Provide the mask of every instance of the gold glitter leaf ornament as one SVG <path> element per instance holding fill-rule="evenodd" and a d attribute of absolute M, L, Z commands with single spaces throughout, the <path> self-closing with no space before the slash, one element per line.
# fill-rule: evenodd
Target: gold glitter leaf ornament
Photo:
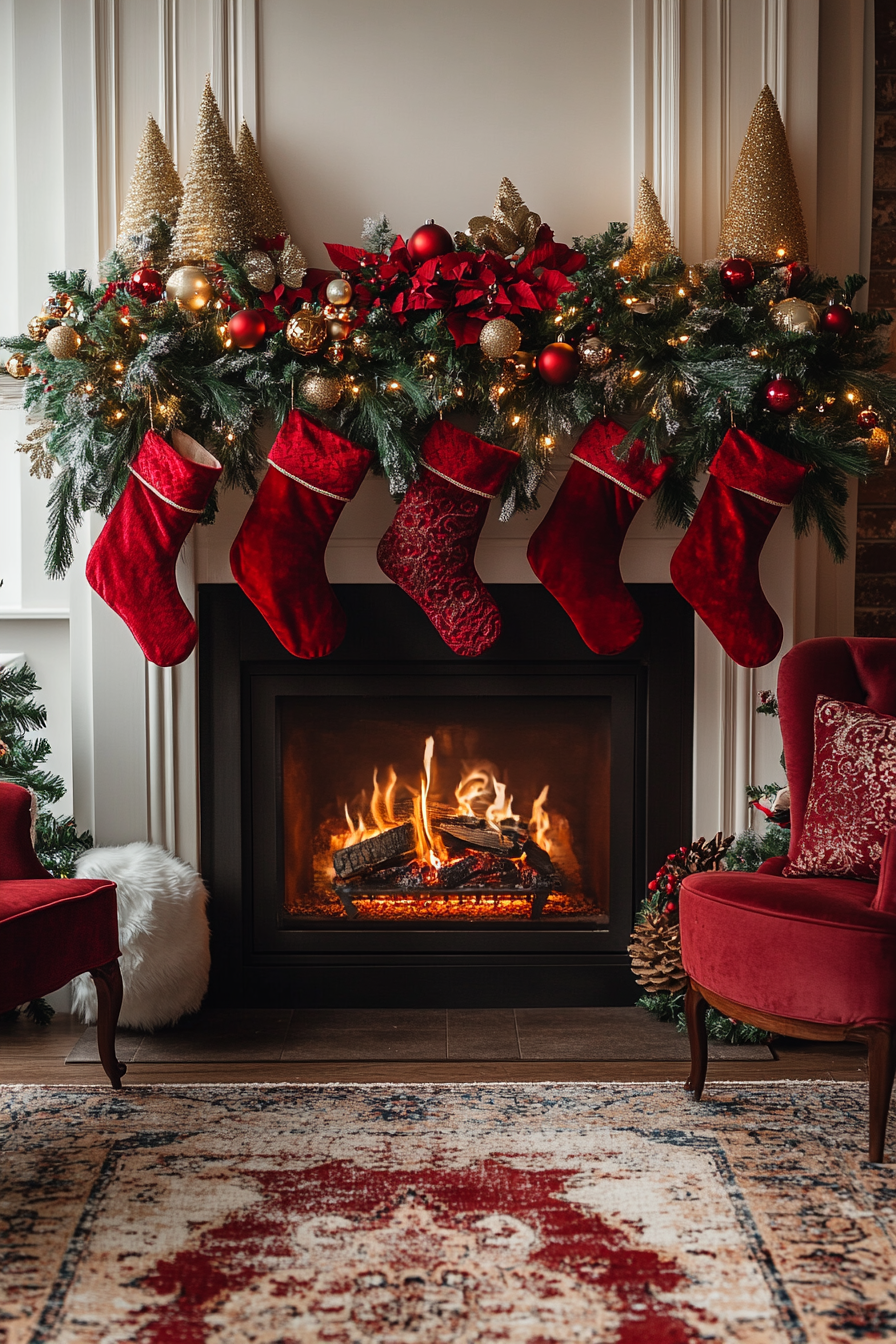
<path fill-rule="evenodd" d="M 307 261 L 299 248 L 287 234 L 284 246 L 276 262 L 277 271 L 282 282 L 289 288 L 297 289 L 301 288 L 308 266 Z"/>
<path fill-rule="evenodd" d="M 211 261 L 217 252 L 235 253 L 244 251 L 250 243 L 253 228 L 247 216 L 246 195 L 242 175 L 212 91 L 210 78 L 207 78 L 200 105 L 200 115 L 172 248 L 173 255 L 182 262 Z"/>
<path fill-rule="evenodd" d="M 468 230 L 476 246 L 493 250 L 504 256 L 508 256 L 523 248 L 524 255 L 533 249 L 542 222 L 541 217 L 527 209 L 515 185 L 505 176 L 501 181 L 491 216 L 476 216 L 469 221 Z"/>
<path fill-rule="evenodd" d="M 766 84 L 755 106 L 741 151 L 720 233 L 718 252 L 720 258 L 735 256 L 766 264 L 808 260 L 808 243 L 801 205 L 784 126 L 774 96 Z"/>
<path fill-rule="evenodd" d="M 140 144 L 126 199 L 120 218 L 116 249 L 129 267 L 136 268 L 143 264 L 145 257 L 133 241 L 134 237 L 149 234 L 156 215 L 173 227 L 177 219 L 183 195 L 183 187 L 164 139 L 154 118 L 150 116 L 147 121 Z M 155 257 L 155 263 L 165 270 L 167 257 Z"/>
<path fill-rule="evenodd" d="M 640 180 L 638 200 L 632 233 L 633 241 L 632 247 L 623 255 L 618 269 L 621 277 L 646 275 L 651 265 L 663 261 L 670 256 L 676 255 L 676 247 L 670 230 L 663 216 L 658 199 L 649 180 L 643 175 Z"/>
<path fill-rule="evenodd" d="M 243 179 L 247 212 L 252 232 L 260 238 L 269 239 L 287 232 L 287 227 L 265 171 L 255 141 L 244 118 L 241 125 L 237 141 L 236 156 Z"/>

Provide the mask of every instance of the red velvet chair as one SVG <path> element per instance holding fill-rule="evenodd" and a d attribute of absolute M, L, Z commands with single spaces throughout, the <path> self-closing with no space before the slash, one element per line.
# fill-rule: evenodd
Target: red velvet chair
<path fill-rule="evenodd" d="M 115 1032 L 122 1000 L 115 883 L 103 880 L 53 879 L 37 859 L 31 840 L 31 795 L 25 788 L 0 781 L 0 1013 L 60 988 L 75 976 L 88 970 L 95 982 L 98 1002 L 97 1037 L 101 1062 L 113 1088 L 119 1089 L 126 1066 L 116 1061 Z"/>
<path fill-rule="evenodd" d="M 692 1069 L 687 1085 L 700 1100 L 707 1069 L 706 1009 L 709 1004 L 731 1017 L 780 1034 L 808 1039 L 865 1041 L 868 1047 L 870 1095 L 869 1160 L 882 1162 L 896 1059 L 896 826 L 885 842 L 879 883 L 838 878 L 782 877 L 787 858 L 768 860 L 757 873 L 704 873 L 686 877 L 679 898 L 683 964 L 690 978 L 686 1002 Z M 815 701 L 818 694 L 863 705 L 896 717 L 896 639 L 821 638 L 800 643 L 781 660 L 778 695 L 791 807 L 791 857 L 795 855 L 802 831 L 813 767 Z"/>

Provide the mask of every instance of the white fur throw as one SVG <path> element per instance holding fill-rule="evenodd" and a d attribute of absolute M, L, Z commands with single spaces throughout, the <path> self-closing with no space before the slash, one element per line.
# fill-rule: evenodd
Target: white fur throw
<path fill-rule="evenodd" d="M 206 913 L 207 892 L 201 879 L 192 867 L 156 844 L 136 842 L 122 846 L 92 849 L 79 858 L 75 871 L 76 878 L 106 878 L 117 883 L 120 961 L 124 990 L 119 1026 L 149 1030 L 172 1023 L 199 1008 L 207 987 L 210 963 L 209 931 Z M 72 982 L 74 1011 L 90 1024 L 96 1020 L 96 994 L 90 974 L 82 974 Z"/>

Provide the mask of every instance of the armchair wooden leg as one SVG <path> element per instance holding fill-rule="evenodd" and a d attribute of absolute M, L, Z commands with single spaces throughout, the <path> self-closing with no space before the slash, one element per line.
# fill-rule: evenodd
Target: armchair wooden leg
<path fill-rule="evenodd" d="M 866 1028 L 856 1035 L 866 1038 L 868 1045 L 869 1093 L 869 1160 L 874 1163 L 883 1163 L 890 1102 L 896 1068 L 896 1032 L 891 1024 Z"/>
<path fill-rule="evenodd" d="M 90 971 L 97 993 L 97 1043 L 102 1065 L 113 1089 L 121 1089 L 121 1078 L 126 1071 L 126 1065 L 117 1061 L 115 1049 L 115 1034 L 122 1002 L 123 988 L 118 959 Z"/>
<path fill-rule="evenodd" d="M 708 1004 L 694 983 L 690 981 L 685 998 L 685 1008 L 690 1048 L 690 1072 L 685 1088 L 693 1092 L 695 1100 L 699 1101 L 704 1087 L 707 1069 L 708 1049 L 706 1026 L 706 1015 Z"/>

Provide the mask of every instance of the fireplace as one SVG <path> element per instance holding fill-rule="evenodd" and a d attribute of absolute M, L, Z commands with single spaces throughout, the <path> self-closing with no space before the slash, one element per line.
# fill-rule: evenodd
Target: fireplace
<path fill-rule="evenodd" d="M 624 950 L 649 867 L 689 836 L 693 626 L 690 611 L 668 584 L 633 587 L 646 619 L 639 643 L 619 658 L 599 658 L 586 649 L 562 610 L 539 585 L 495 585 L 505 631 L 487 655 L 471 661 L 450 654 L 416 606 L 392 585 L 338 586 L 350 633 L 337 653 L 315 662 L 292 659 L 239 589 L 229 584 L 200 587 L 200 700 L 203 869 L 212 892 L 213 1002 L 252 1006 L 459 1006 L 628 1003 L 636 996 Z"/>

